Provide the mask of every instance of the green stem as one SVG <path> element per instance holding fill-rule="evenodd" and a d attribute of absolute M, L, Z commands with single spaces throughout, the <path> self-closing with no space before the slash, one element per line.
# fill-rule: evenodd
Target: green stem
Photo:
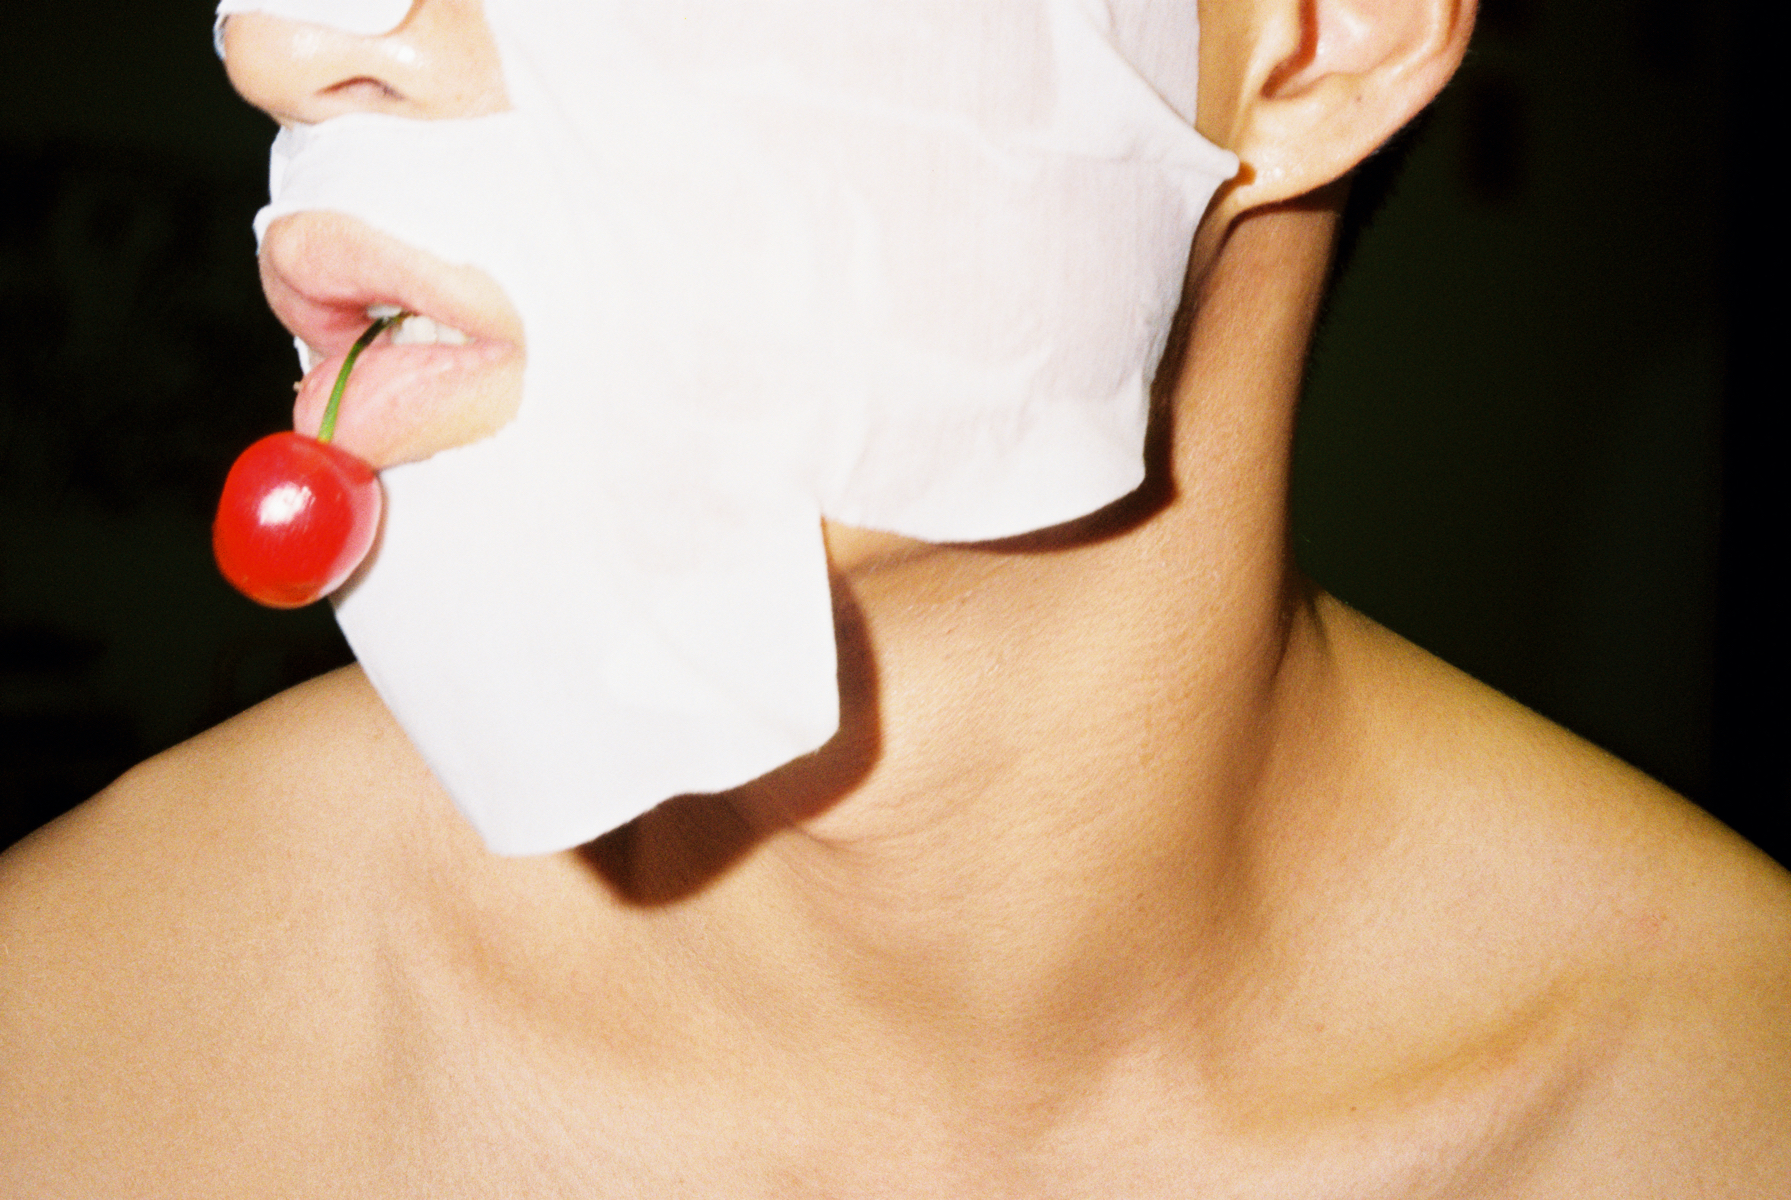
<path fill-rule="evenodd" d="M 334 434 L 341 398 L 352 367 L 360 355 L 388 326 L 412 314 L 402 312 L 376 319 L 351 347 L 339 372 L 332 392 L 329 398 L 316 441 L 323 443 L 330 442 Z"/>

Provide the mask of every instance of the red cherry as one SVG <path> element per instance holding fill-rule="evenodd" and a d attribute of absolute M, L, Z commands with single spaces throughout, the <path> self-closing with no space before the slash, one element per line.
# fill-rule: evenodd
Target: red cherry
<path fill-rule="evenodd" d="M 377 532 L 383 500 L 377 476 L 368 464 L 338 447 L 290 431 L 257 440 L 237 459 L 226 480 L 213 530 L 214 554 L 225 579 L 248 597 L 269 607 L 290 608 L 307 605 L 339 587 L 367 555 Z"/>
<path fill-rule="evenodd" d="M 374 321 L 350 348 L 339 371 L 316 439 L 285 431 L 260 439 L 240 455 L 227 477 L 213 529 L 214 556 L 225 578 L 246 596 L 271 608 L 293 608 L 309 604 L 342 585 L 370 550 L 379 525 L 383 495 L 371 465 L 331 444 L 341 398 L 356 360 L 384 329 L 409 314 L 395 311 Z"/>

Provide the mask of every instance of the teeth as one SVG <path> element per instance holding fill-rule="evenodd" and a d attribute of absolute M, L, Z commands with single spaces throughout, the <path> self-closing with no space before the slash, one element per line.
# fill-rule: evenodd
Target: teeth
<path fill-rule="evenodd" d="M 424 316 L 412 314 L 393 325 L 388 335 L 389 343 L 398 345 L 466 345 L 470 339 L 460 330 Z M 376 320 L 397 316 L 404 311 L 399 305 L 386 303 L 368 305 L 365 311 L 368 318 Z"/>
<path fill-rule="evenodd" d="M 469 339 L 461 331 L 427 317 L 414 315 L 405 319 L 392 329 L 390 340 L 393 344 L 425 345 L 429 344 L 466 345 Z"/>
<path fill-rule="evenodd" d="M 393 326 L 389 334 L 389 343 L 397 345 L 466 345 L 470 339 L 457 329 L 424 316 L 410 315 Z M 367 310 L 369 317 L 377 319 L 396 315 L 403 311 L 396 306 L 382 304 L 371 306 Z"/>

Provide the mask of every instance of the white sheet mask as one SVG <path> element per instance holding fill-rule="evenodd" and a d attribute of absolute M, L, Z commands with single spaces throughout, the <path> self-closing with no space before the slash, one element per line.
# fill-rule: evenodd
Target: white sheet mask
<path fill-rule="evenodd" d="M 1004 537 L 1061 523 L 1119 498 L 1141 482 L 1149 385 L 1177 304 L 1194 226 L 1237 161 L 1195 134 L 1196 32 L 1193 0 L 486 0 L 513 112 L 432 123 L 361 114 L 282 134 L 275 144 L 271 202 L 256 224 L 308 209 L 343 211 L 444 259 L 482 267 L 504 288 L 523 319 L 528 357 L 519 416 L 496 437 L 384 472 L 388 503 L 381 550 L 337 614 L 369 677 L 458 805 L 496 852 L 534 854 L 578 845 L 676 794 L 729 789 L 822 745 L 838 725 L 833 629 L 820 517 L 941 542 Z M 269 0 L 265 8 L 331 25 L 335 3 Z"/>

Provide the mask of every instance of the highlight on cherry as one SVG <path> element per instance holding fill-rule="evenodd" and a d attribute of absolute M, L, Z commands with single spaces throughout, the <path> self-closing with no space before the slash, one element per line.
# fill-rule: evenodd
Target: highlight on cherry
<path fill-rule="evenodd" d="M 399 312 L 377 318 L 351 347 L 338 374 L 316 439 L 290 431 L 273 434 L 252 444 L 237 459 L 227 476 L 213 528 L 213 553 L 225 579 L 250 599 L 273 608 L 295 608 L 310 604 L 341 586 L 371 550 L 379 525 L 383 499 L 377 475 L 369 464 L 331 443 L 344 388 L 357 358 L 386 328 L 411 314 Z"/>

